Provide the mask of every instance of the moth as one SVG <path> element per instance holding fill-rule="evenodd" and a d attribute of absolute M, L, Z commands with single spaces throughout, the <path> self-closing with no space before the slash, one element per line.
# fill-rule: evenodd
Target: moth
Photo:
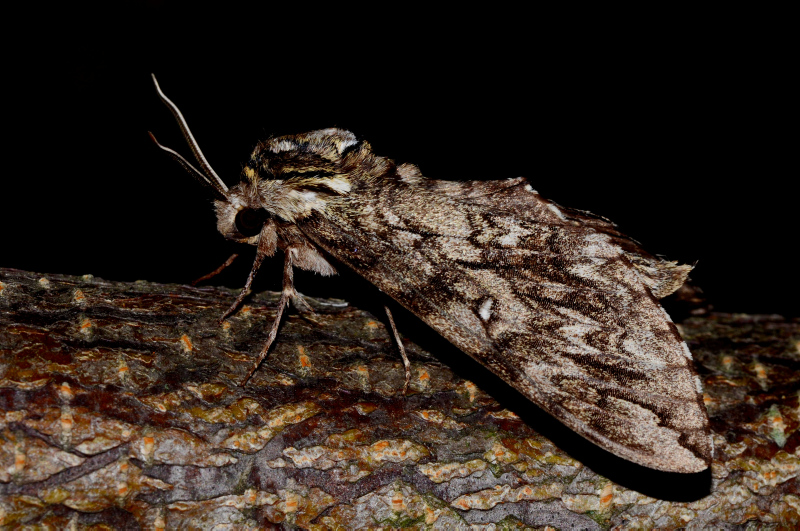
<path fill-rule="evenodd" d="M 352 269 L 538 405 L 588 440 L 623 458 L 658 470 L 691 473 L 708 468 L 712 453 L 709 423 L 691 353 L 659 301 L 682 286 L 691 268 L 650 255 L 606 218 L 561 206 L 540 196 L 525 178 L 464 182 L 427 179 L 414 164 L 400 164 L 374 153 L 369 144 L 349 131 L 333 128 L 295 135 L 274 137 L 258 144 L 244 167 L 240 182 L 229 189 L 207 162 L 177 107 L 164 95 L 153 77 L 159 95 L 175 116 L 202 172 L 174 151 L 158 144 L 214 194 L 218 229 L 225 238 L 257 246 L 256 258 L 243 290 L 226 316 L 241 302 L 263 260 L 280 249 L 284 256 L 283 289 L 276 318 L 255 370 L 275 337 L 283 310 L 292 301 L 301 308 L 305 305 L 293 287 L 293 267 L 333 276 L 336 272 L 328 257 Z"/>

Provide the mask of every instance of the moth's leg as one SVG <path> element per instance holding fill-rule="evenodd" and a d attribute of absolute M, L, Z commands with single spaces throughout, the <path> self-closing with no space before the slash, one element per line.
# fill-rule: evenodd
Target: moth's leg
<path fill-rule="evenodd" d="M 392 316 L 392 314 L 388 306 L 384 306 L 391 328 L 394 337 L 403 361 L 405 372 L 405 381 L 403 389 L 403 394 L 406 394 L 409 386 L 411 374 L 410 366 L 410 362 L 407 356 Z"/>
<path fill-rule="evenodd" d="M 207 274 L 202 276 L 191 282 L 191 285 L 194 286 L 219 274 L 225 269 L 230 266 L 233 262 L 238 256 L 238 254 L 234 252 L 223 264 L 213 271 Z"/>
<path fill-rule="evenodd" d="M 283 313 L 289 302 L 294 291 L 293 282 L 292 255 L 291 247 L 285 250 L 285 256 L 283 280 L 283 286 L 280 299 L 278 304 L 276 316 L 266 342 L 261 351 L 257 359 L 240 385 L 244 386 L 259 366 L 266 356 L 271 345 L 275 340 Z"/>
<path fill-rule="evenodd" d="M 231 306 L 219 319 L 220 323 L 230 315 L 235 312 L 245 298 L 250 292 L 251 285 L 265 257 L 270 256 L 274 253 L 274 244 L 265 237 L 260 237 L 256 254 L 252 268 L 244 286 L 234 302 Z"/>
<path fill-rule="evenodd" d="M 295 290 L 293 290 L 293 294 L 290 296 L 293 306 L 302 314 L 308 313 L 309 314 L 313 314 L 315 313 L 313 309 L 306 301 L 304 297 Z"/>

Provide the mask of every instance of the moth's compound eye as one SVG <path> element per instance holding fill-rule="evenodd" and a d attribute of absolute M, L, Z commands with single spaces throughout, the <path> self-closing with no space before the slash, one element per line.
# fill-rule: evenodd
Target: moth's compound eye
<path fill-rule="evenodd" d="M 235 221 L 236 228 L 239 233 L 246 237 L 256 236 L 260 231 L 268 216 L 268 214 L 262 209 L 254 209 L 246 208 L 241 210 L 236 214 Z"/>

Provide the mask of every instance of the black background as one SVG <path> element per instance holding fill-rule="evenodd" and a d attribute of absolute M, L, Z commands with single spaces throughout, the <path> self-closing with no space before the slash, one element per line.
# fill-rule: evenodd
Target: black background
<path fill-rule="evenodd" d="M 796 160 L 796 118 L 789 114 L 790 74 L 797 66 L 781 52 L 790 48 L 775 19 L 746 12 L 611 12 L 520 13 L 501 10 L 447 13 L 440 17 L 400 10 L 373 13 L 342 5 L 288 9 L 266 3 L 261 11 L 198 11 L 167 2 L 131 2 L 111 4 L 105 12 L 46 11 L 47 26 L 34 16 L 21 45 L 6 51 L 6 169 L 0 194 L 0 265 L 46 273 L 91 274 L 108 279 L 186 283 L 216 268 L 234 251 L 244 254 L 234 267 L 213 281 L 234 287 L 243 285 L 254 251 L 225 242 L 216 229 L 209 195 L 148 140 L 151 129 L 162 143 L 189 155 L 172 116 L 156 96 L 149 75 L 156 72 L 164 92 L 180 106 L 211 164 L 230 185 L 236 182 L 243 163 L 258 139 L 334 126 L 349 129 L 372 144 L 375 153 L 418 165 L 431 178 L 490 179 L 525 176 L 544 197 L 610 218 L 651 252 L 697 266 L 691 276 L 718 311 L 798 315 Z M 301 272 L 294 283 L 302 293 L 366 302 L 379 294 L 349 274 L 323 280 Z M 277 289 L 280 285 L 280 258 L 264 265 L 255 289 Z M 414 337 L 414 320 L 400 316 L 402 333 Z M 494 396 L 516 396 L 506 388 Z M 466 376 L 480 379 L 480 368 Z"/>
<path fill-rule="evenodd" d="M 718 311 L 797 314 L 795 165 L 784 167 L 789 149 L 788 70 L 780 58 L 781 35 L 701 16 L 659 25 L 643 15 L 641 25 L 599 23 L 590 13 L 522 19 L 513 13 L 469 13 L 434 21 L 423 15 L 295 11 L 272 8 L 259 13 L 237 12 L 232 24 L 207 11 L 202 20 L 171 3 L 127 3 L 91 21 L 67 12 L 60 32 L 40 31 L 46 54 L 16 57 L 8 80 L 15 95 L 7 100 L 10 171 L 4 176 L 0 265 L 48 273 L 92 274 L 109 279 L 185 283 L 215 268 L 239 248 L 218 235 L 209 195 L 150 143 L 145 131 L 152 130 L 162 143 L 190 155 L 173 119 L 156 95 L 148 74 L 156 73 L 166 94 L 180 106 L 212 166 L 230 184 L 236 182 L 243 162 L 258 139 L 334 126 L 350 129 L 382 155 L 417 164 L 428 178 L 489 179 L 525 175 L 545 198 L 609 217 L 651 252 L 697 266 L 691 277 Z M 297 287 L 306 294 L 347 296 L 347 278 L 319 281 L 300 274 Z M 252 258 L 252 247 L 218 283 L 241 287 Z M 274 289 L 280 284 L 278 259 L 259 278 L 258 289 Z"/>

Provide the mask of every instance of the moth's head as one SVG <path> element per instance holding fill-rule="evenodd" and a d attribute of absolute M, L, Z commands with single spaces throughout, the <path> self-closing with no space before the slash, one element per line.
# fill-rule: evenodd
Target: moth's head
<path fill-rule="evenodd" d="M 227 239 L 257 245 L 262 228 L 273 229 L 278 221 L 295 223 L 317 212 L 325 215 L 330 201 L 349 194 L 356 180 L 384 173 L 394 166 L 388 159 L 374 156 L 368 143 L 359 141 L 354 134 L 348 131 L 334 128 L 319 130 L 297 135 L 274 137 L 258 144 L 242 171 L 240 182 L 229 189 L 207 162 L 180 111 L 162 92 L 153 76 L 154 83 L 162 100 L 176 117 L 202 171 L 196 169 L 178 153 L 159 144 L 151 134 L 153 141 L 179 163 L 214 195 L 218 229 Z"/>
<path fill-rule="evenodd" d="M 345 196 L 351 191 L 351 176 L 371 155 L 369 144 L 359 141 L 353 133 L 345 130 L 331 128 L 297 135 L 274 137 L 258 144 L 243 168 L 239 183 L 231 188 L 226 197 L 215 202 L 218 219 L 218 229 L 226 238 L 247 243 L 256 243 L 258 239 L 258 227 L 270 219 L 294 223 L 318 211 L 324 214 L 329 201 L 333 198 Z"/>
<path fill-rule="evenodd" d="M 225 238 L 242 243 L 257 245 L 260 235 L 265 223 L 269 222 L 274 226 L 274 216 L 261 207 L 256 188 L 251 186 L 244 186 L 240 183 L 229 190 L 225 199 L 215 201 L 215 209 L 217 217 L 217 227 L 219 231 Z"/>

